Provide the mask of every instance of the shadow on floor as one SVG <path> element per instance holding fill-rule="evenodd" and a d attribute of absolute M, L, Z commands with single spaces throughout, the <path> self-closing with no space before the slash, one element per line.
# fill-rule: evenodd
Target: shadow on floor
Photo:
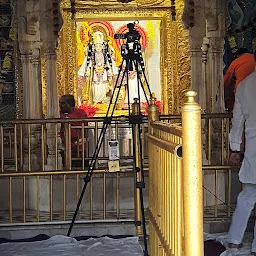
<path fill-rule="evenodd" d="M 223 252 L 225 251 L 225 247 L 220 243 L 213 240 L 208 240 L 210 241 L 205 241 L 204 244 L 204 255 L 207 256 L 218 256 Z"/>

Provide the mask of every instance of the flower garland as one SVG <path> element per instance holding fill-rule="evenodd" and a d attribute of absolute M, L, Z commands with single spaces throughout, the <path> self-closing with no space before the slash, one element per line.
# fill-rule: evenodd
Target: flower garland
<path fill-rule="evenodd" d="M 84 104 L 83 104 L 78 107 L 78 108 L 82 110 L 86 113 L 87 117 L 93 117 L 99 109 L 96 107 Z"/>
<path fill-rule="evenodd" d="M 149 106 L 147 102 L 143 102 L 145 103 L 142 103 L 142 109 L 144 110 L 144 114 L 147 115 L 148 115 L 148 106 Z M 157 100 L 156 102 L 155 100 L 155 105 L 158 107 L 158 111 L 160 115 L 162 111 L 162 105 L 161 101 Z"/>

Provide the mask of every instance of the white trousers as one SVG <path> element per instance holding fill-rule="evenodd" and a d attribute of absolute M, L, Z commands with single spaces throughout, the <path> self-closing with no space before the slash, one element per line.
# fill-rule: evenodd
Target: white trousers
<path fill-rule="evenodd" d="M 236 208 L 232 218 L 232 222 L 229 230 L 228 237 L 228 242 L 230 243 L 237 244 L 241 244 L 247 225 L 250 216 L 256 202 L 256 184 L 244 184 L 244 188 L 243 189 L 238 196 Z M 252 245 L 252 252 L 256 252 L 256 224 L 255 222 L 254 233 L 254 239 Z"/>

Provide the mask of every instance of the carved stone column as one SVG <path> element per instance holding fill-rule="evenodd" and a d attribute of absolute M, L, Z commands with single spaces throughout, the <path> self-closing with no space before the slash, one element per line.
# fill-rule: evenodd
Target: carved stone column
<path fill-rule="evenodd" d="M 59 118 L 60 114 L 59 113 L 59 107 L 58 90 L 57 86 L 56 65 L 56 54 L 55 41 L 51 41 L 47 42 L 44 42 L 44 53 L 46 61 L 46 76 L 47 98 L 47 115 L 46 113 L 47 118 Z M 60 154 L 60 150 L 61 140 L 59 134 L 60 128 L 60 124 L 56 125 L 52 124 L 47 124 L 47 136 L 48 154 L 46 170 L 55 170 L 56 168 L 63 169 L 62 158 Z M 55 147 L 57 143 L 57 148 Z"/>
<path fill-rule="evenodd" d="M 41 118 L 42 116 L 42 91 L 41 72 L 41 68 L 40 49 L 40 42 L 39 42 L 34 43 L 34 44 L 31 61 L 32 63 L 32 79 L 33 83 L 32 92 L 33 95 L 35 100 L 32 99 L 32 105 L 31 105 L 33 116 L 35 116 L 37 118 Z"/>
<path fill-rule="evenodd" d="M 40 83 L 40 77 L 38 74 L 38 70 L 40 69 L 39 58 L 39 52 L 35 50 L 36 48 L 36 42 L 27 41 L 25 42 L 19 42 L 21 57 L 22 64 L 23 90 L 23 118 L 28 119 L 34 119 L 41 118 L 42 114 L 42 109 L 41 100 L 42 102 Z M 40 168 L 41 158 L 39 153 L 38 155 L 38 151 L 40 140 L 40 126 L 31 124 L 24 127 L 23 131 L 24 137 L 23 143 L 24 149 L 24 161 L 23 170 L 39 170 Z"/>
<path fill-rule="evenodd" d="M 205 99 L 205 90 L 203 87 L 203 80 L 202 57 L 202 47 L 203 39 L 206 33 L 205 29 L 206 27 L 206 22 L 204 18 L 205 14 L 204 5 L 204 1 L 200 0 L 193 0 L 193 5 L 190 9 L 193 7 L 194 11 L 187 14 L 188 16 L 194 14 L 194 25 L 189 27 L 189 40 L 191 55 L 191 89 L 197 92 L 198 101 L 203 110 L 204 110 L 206 106 Z M 185 16 L 183 19 L 186 20 Z"/>
<path fill-rule="evenodd" d="M 190 40 L 191 61 L 191 89 L 197 92 L 198 101 L 203 110 L 206 108 L 205 95 L 205 90 L 203 80 L 202 58 L 202 50 L 201 50 L 203 38 L 193 38 L 191 35 Z"/>
<path fill-rule="evenodd" d="M 211 96 L 209 96 L 209 90 L 207 90 L 207 65 L 208 55 L 209 43 L 209 39 L 206 37 L 203 38 L 202 51 L 202 77 L 201 100 L 202 108 L 203 112 L 209 112 L 208 109 L 209 103 L 210 105 L 210 100 Z M 208 144 L 208 121 L 204 120 L 202 120 L 202 142 L 203 164 L 207 164 Z"/>
<path fill-rule="evenodd" d="M 203 111 L 208 113 L 210 112 L 209 110 L 210 108 L 208 107 L 212 105 L 210 103 L 211 101 L 211 96 L 209 91 L 207 88 L 207 63 L 208 59 L 209 43 L 209 39 L 206 37 L 203 38 L 202 51 L 202 93 L 204 96 L 204 103 L 205 103 Z"/>
<path fill-rule="evenodd" d="M 211 108 L 211 112 L 219 113 L 224 111 L 224 100 L 223 77 L 223 61 L 224 47 L 225 25 L 225 1 L 219 0 L 205 0 L 206 6 L 206 20 L 207 18 L 206 35 L 209 40 L 209 44 L 208 63 L 207 61 L 208 68 L 207 89 L 211 90 L 212 97 Z"/>
<path fill-rule="evenodd" d="M 224 112 L 224 98 L 223 75 L 223 60 L 224 46 L 225 24 L 225 1 L 219 0 L 205 0 L 206 6 L 206 17 L 207 21 L 206 32 L 206 37 L 208 38 L 209 42 L 208 56 L 206 65 L 207 71 L 206 69 L 207 77 L 206 75 L 207 96 L 208 104 L 210 108 L 206 110 L 211 113 L 219 113 Z M 223 136 L 222 131 L 222 120 L 216 118 L 211 120 L 211 128 L 210 132 L 211 144 L 211 150 L 208 155 L 209 164 L 214 165 L 221 165 L 222 153 L 221 149 L 222 145 L 221 141 Z M 214 191 L 216 185 L 218 189 L 218 198 L 225 201 L 225 190 L 223 189 L 225 186 L 225 171 L 219 171 L 217 177 L 213 171 L 207 171 L 205 177 L 205 185 L 210 191 Z M 213 205 L 215 202 L 215 198 L 208 193 L 206 197 L 207 205 Z"/>
<path fill-rule="evenodd" d="M 23 118 L 27 119 L 31 118 L 30 104 L 29 104 L 31 99 L 30 96 L 30 81 L 32 80 L 30 71 L 32 67 L 31 63 L 32 57 L 32 51 L 30 42 L 19 42 L 19 45 L 21 57 L 22 68 L 23 96 Z"/>
<path fill-rule="evenodd" d="M 224 37 L 225 21 L 223 11 L 219 6 L 220 2 L 219 0 L 213 1 L 209 1 L 209 8 L 207 24 L 207 36 L 209 40 L 209 48 L 207 66 L 207 88 L 211 93 L 211 102 L 209 111 L 213 113 L 219 113 L 224 112 L 224 97 L 223 74 L 223 64 L 224 42 Z M 220 165 L 221 153 L 221 138 L 222 134 L 221 125 L 221 120 L 213 120 L 212 125 L 212 136 L 211 134 L 212 142 L 212 164 Z M 213 8 L 215 5 L 215 9 Z"/>
<path fill-rule="evenodd" d="M 211 102 L 211 107 L 210 112 L 219 113 L 224 112 L 225 108 L 224 107 L 224 96 L 223 75 L 223 63 L 224 41 L 224 37 L 208 37 L 209 39 L 209 52 L 207 74 L 208 72 L 207 84 L 208 82 L 208 88 L 211 89 L 211 93 L 212 97 Z"/>

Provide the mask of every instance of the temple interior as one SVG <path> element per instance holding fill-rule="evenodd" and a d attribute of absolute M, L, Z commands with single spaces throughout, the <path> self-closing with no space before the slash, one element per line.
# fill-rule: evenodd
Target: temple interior
<path fill-rule="evenodd" d="M 217 241 L 223 252 L 226 235 L 241 187 L 236 169 L 229 165 L 229 134 L 233 112 L 236 81 L 230 76 L 228 90 L 226 86 L 226 72 L 240 52 L 252 55 L 256 49 L 256 0 L 0 0 L 0 238 L 13 240 L 45 233 L 51 237 L 57 235 L 66 235 L 66 230 L 75 216 L 78 223 L 72 237 L 100 237 L 106 235 L 124 235 L 133 250 L 133 241 L 139 256 L 148 238 L 152 256 L 164 255 L 191 256 L 201 246 L 186 249 L 184 232 L 193 226 L 196 245 L 211 240 Z M 66 240 L 90 250 L 92 244 L 61 237 L 57 237 L 64 247 Z M 195 204 L 194 219 L 189 219 L 193 225 L 185 225 L 186 209 Z M 251 234 L 246 237 L 243 253 L 249 253 Z M 98 250 L 98 246 L 109 247 L 104 242 L 116 243 L 99 238 L 94 249 Z M 191 186 L 200 184 L 200 188 L 188 190 L 194 196 L 186 197 L 186 185 Z M 84 184 L 89 184 L 85 193 L 85 197 L 79 200 Z M 8 240 L 0 240 L 0 248 L 15 250 L 2 245 Z M 80 211 L 77 216 L 73 213 L 80 201 Z M 187 182 L 191 176 L 202 183 Z M 186 170 L 187 158 L 192 164 Z M 186 153 L 186 146 L 191 146 L 190 153 Z M 149 236 L 145 233 L 149 224 Z M 202 252 L 194 255 L 203 256 Z M 204 205 L 202 210 L 198 204 Z M 197 151 L 197 158 L 193 158 Z"/>

